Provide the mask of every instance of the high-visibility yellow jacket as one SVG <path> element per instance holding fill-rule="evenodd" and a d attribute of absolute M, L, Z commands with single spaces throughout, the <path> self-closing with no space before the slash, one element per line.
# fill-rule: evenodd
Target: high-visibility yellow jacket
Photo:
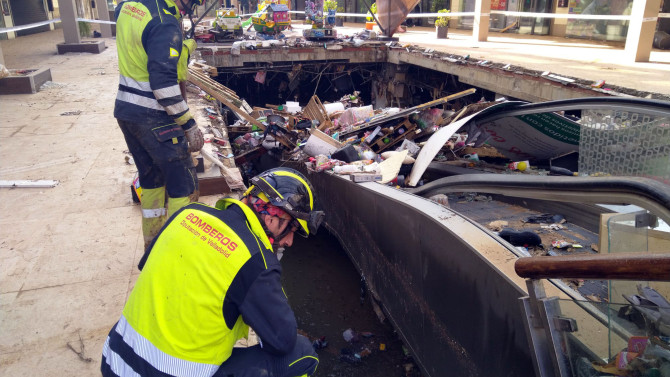
<path fill-rule="evenodd" d="M 140 122 L 149 119 L 161 125 L 175 123 L 185 130 L 191 128 L 195 123 L 178 85 L 178 64 L 182 49 L 182 34 L 179 23 L 180 13 L 173 0 L 130 0 L 120 3 L 116 10 L 116 34 L 120 79 L 114 113 L 115 117 L 130 122 Z"/>
<path fill-rule="evenodd" d="M 131 371 L 144 375 L 211 376 L 230 355 L 235 341 L 247 335 L 248 326 L 252 326 L 261 340 L 264 350 L 281 356 L 293 350 L 297 337 L 297 325 L 280 283 L 280 266 L 261 224 L 250 208 L 238 201 L 227 199 L 227 209 L 220 210 L 197 203 L 190 204 L 174 214 L 150 246 L 150 252 L 143 260 L 143 269 L 128 299 L 121 318 L 110 333 L 103 350 L 102 375 L 132 375 Z"/>

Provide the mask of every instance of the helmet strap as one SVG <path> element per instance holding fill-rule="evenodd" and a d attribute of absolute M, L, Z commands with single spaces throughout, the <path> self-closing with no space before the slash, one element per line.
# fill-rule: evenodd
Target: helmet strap
<path fill-rule="evenodd" d="M 251 209 L 256 215 L 262 227 L 270 241 L 273 247 L 273 251 L 281 246 L 277 243 L 286 235 L 283 232 L 279 237 L 275 237 L 275 235 L 268 229 L 262 216 L 271 216 L 273 215 L 259 213 L 251 201 L 254 200 L 261 200 L 256 198 L 250 193 L 250 194 L 246 196 L 248 201 L 248 205 Z"/>

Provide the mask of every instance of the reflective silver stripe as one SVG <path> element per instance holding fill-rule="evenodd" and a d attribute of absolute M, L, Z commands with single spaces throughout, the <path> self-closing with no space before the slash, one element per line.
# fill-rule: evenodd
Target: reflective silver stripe
<path fill-rule="evenodd" d="M 119 83 L 122 85 L 137 89 L 144 91 L 151 92 L 152 90 L 149 82 L 141 82 L 125 76 L 121 75 L 120 76 Z"/>
<path fill-rule="evenodd" d="M 185 101 L 184 102 L 183 100 L 173 105 L 167 106 L 166 105 L 165 109 L 169 115 L 173 115 L 189 110 L 189 108 Z"/>
<path fill-rule="evenodd" d="M 161 372 L 176 376 L 210 377 L 218 370 L 219 365 L 206 364 L 193 362 L 185 360 L 166 354 L 157 348 L 145 338 L 134 330 L 127 322 L 123 315 L 116 325 L 116 332 L 123 337 L 124 342 L 132 348 L 136 354 Z"/>
<path fill-rule="evenodd" d="M 181 96 L 181 91 L 179 85 L 175 85 L 168 87 L 164 88 L 155 90 L 153 92 L 157 99 L 161 99 L 166 98 L 177 96 Z"/>
<path fill-rule="evenodd" d="M 115 375 L 119 376 L 130 377 L 140 377 L 120 356 L 109 348 L 109 338 L 108 336 L 103 349 L 103 354 L 106 362 Z"/>
<path fill-rule="evenodd" d="M 145 218 L 157 218 L 163 216 L 167 214 L 167 212 L 166 208 L 159 208 L 157 209 L 142 209 L 142 217 Z"/>
<path fill-rule="evenodd" d="M 158 103 L 157 100 L 126 92 L 122 91 L 118 91 L 117 96 L 117 100 L 134 104 L 140 106 L 152 109 L 161 111 L 165 111 L 165 108 Z"/>

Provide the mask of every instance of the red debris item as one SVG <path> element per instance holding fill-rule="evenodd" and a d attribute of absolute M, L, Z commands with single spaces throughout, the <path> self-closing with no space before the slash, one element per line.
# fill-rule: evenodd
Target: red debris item
<path fill-rule="evenodd" d="M 223 146 L 226 146 L 226 141 L 223 139 L 215 137 L 213 137 L 212 140 L 213 143 Z"/>
<path fill-rule="evenodd" d="M 201 42 L 214 42 L 215 37 L 214 34 L 210 33 L 206 33 L 204 34 L 196 35 L 195 38 L 196 41 Z"/>

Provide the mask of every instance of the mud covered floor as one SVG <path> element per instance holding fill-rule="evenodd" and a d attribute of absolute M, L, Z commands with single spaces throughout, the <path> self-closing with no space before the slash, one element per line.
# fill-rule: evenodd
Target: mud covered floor
<path fill-rule="evenodd" d="M 367 296 L 361 300 L 361 289 L 360 276 L 335 237 L 322 228 L 318 235 L 307 240 L 296 236 L 292 248 L 287 248 L 281 261 L 284 288 L 297 319 L 299 330 L 313 341 L 322 337 L 328 342 L 327 347 L 317 350 L 320 360 L 316 375 L 322 377 L 366 376 L 370 377 L 421 376 L 411 357 L 405 356 L 402 343 L 387 320 L 384 324 L 380 323 Z M 350 342 L 345 341 L 343 334 L 349 328 L 358 334 L 358 341 Z M 355 354 L 366 355 L 365 347 L 372 353 L 357 360 Z"/>

